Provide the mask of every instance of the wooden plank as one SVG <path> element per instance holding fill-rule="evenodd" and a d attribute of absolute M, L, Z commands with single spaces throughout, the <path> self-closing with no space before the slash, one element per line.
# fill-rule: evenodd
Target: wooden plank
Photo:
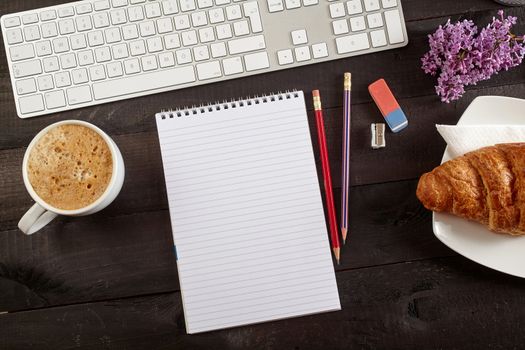
<path fill-rule="evenodd" d="M 0 315 L 0 347 L 4 349 L 17 349 L 33 347 L 54 349 L 73 348 L 91 349 L 110 348 L 141 349 L 145 347 L 158 349 L 186 348 L 197 349 L 214 348 L 227 349 L 334 349 L 367 348 L 411 349 L 458 348 L 462 349 L 515 348 L 523 339 L 521 323 L 525 315 L 523 304 L 523 291 L 525 281 L 490 270 L 460 257 L 456 257 L 345 271 L 336 274 L 343 311 L 334 312 L 195 335 L 185 335 L 180 293 L 174 293 L 61 307 Z"/>
<path fill-rule="evenodd" d="M 90 217 L 66 219 L 58 219 L 39 234 L 28 237 L 15 230 L 0 232 L 0 311 L 9 311 L 129 296 L 178 290 L 178 284 L 168 211 L 164 209 L 142 213 L 113 217 L 110 210 Z M 343 249 L 340 270 L 444 256 L 454 254 L 437 241 L 431 231 L 431 214 L 420 205 L 415 196 L 415 181 L 353 187 L 348 245 Z M 122 207 L 127 199 L 123 199 L 115 206 Z"/>
<path fill-rule="evenodd" d="M 353 102 L 357 104 L 371 101 L 367 88 L 368 84 L 381 77 L 386 79 L 399 99 L 425 95 L 434 96 L 430 101 L 438 101 L 434 91 L 435 79 L 425 75 L 420 68 L 420 58 L 427 49 L 427 34 L 446 21 L 445 17 L 433 19 L 408 23 L 410 44 L 405 48 L 314 65 L 265 74 L 257 78 L 250 77 L 187 89 L 175 91 L 83 109 L 54 114 L 46 117 L 23 120 L 17 119 L 6 65 L 0 66 L 0 118 L 2 125 L 0 132 L 0 149 L 24 147 L 36 133 L 50 123 L 65 119 L 80 119 L 94 122 L 99 125 L 111 135 L 122 133 L 135 133 L 152 130 L 151 118 L 157 111 L 178 106 L 197 105 L 214 101 L 228 100 L 235 97 L 260 94 L 291 89 L 299 89 L 308 92 L 315 88 L 320 88 L 325 108 L 342 106 L 341 89 L 343 72 L 347 70 L 358 72 L 353 79 Z M 521 83 L 525 81 L 525 64 L 507 72 L 502 73 L 488 81 L 480 84 L 481 87 L 498 86 Z M 487 23 L 494 14 L 493 10 L 471 12 L 468 16 L 480 23 Z M 507 12 L 525 19 L 525 8 L 512 8 Z M 514 30 L 518 33 L 525 32 L 525 24 L 520 24 Z M 5 52 L 0 49 L 0 60 L 5 60 Z M 307 98 L 309 109 L 312 102 Z M 461 17 L 456 15 L 454 19 Z"/>

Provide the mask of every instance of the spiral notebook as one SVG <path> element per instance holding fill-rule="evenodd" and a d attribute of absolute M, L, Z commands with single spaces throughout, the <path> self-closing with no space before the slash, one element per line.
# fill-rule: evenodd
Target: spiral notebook
<path fill-rule="evenodd" d="M 160 142 L 187 332 L 195 333 L 341 309 L 327 233 L 321 196 L 312 147 L 303 92 L 292 92 L 157 114 L 156 119 Z"/>

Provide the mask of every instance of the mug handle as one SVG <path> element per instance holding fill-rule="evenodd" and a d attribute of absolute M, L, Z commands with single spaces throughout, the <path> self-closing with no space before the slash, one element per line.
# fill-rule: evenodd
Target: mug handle
<path fill-rule="evenodd" d="M 35 203 L 24 215 L 20 220 L 18 224 L 20 230 L 27 235 L 30 235 L 38 231 L 54 219 L 58 215 L 54 213 L 47 210 L 37 203 Z"/>

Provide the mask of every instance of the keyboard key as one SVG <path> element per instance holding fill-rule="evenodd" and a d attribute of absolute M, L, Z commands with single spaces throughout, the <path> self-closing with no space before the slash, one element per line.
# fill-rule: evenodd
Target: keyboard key
<path fill-rule="evenodd" d="M 181 35 L 183 45 L 186 46 L 194 45 L 198 43 L 196 31 L 195 30 L 191 30 L 191 31 L 182 32 Z"/>
<path fill-rule="evenodd" d="M 92 23 L 91 16 L 82 16 L 76 18 L 76 23 L 77 31 L 79 31 L 79 32 L 91 30 L 93 28 Z"/>
<path fill-rule="evenodd" d="M 370 32 L 371 41 L 373 47 L 378 47 L 385 46 L 387 43 L 385 32 L 382 28 L 381 30 L 378 30 Z"/>
<path fill-rule="evenodd" d="M 263 35 L 256 35 L 256 36 L 239 39 L 232 40 L 228 42 L 228 48 L 231 55 L 234 55 L 247 52 L 252 51 L 258 50 L 266 48 L 264 37 Z"/>
<path fill-rule="evenodd" d="M 45 94 L 46 105 L 48 109 L 54 109 L 59 108 L 66 107 L 66 101 L 64 91 L 60 90 L 57 91 L 49 92 Z"/>
<path fill-rule="evenodd" d="M 92 65 L 96 62 L 94 62 L 94 58 L 93 51 L 89 50 L 85 50 L 78 53 L 78 61 L 80 66 L 85 66 Z"/>
<path fill-rule="evenodd" d="M 64 18 L 74 16 L 75 12 L 73 7 L 65 7 L 63 8 L 59 8 L 58 10 L 58 14 L 59 18 Z"/>
<path fill-rule="evenodd" d="M 361 0 L 351 0 L 346 2 L 347 7 L 347 11 L 349 15 L 359 14 L 363 12 L 362 3 L 361 5 Z"/>
<path fill-rule="evenodd" d="M 175 65 L 175 60 L 174 56 L 172 52 L 165 52 L 158 55 L 159 63 L 160 67 L 163 68 L 171 67 Z"/>
<path fill-rule="evenodd" d="M 112 47 L 113 54 L 113 58 L 115 59 L 119 59 L 128 58 L 129 54 L 128 47 L 126 43 L 121 43 L 123 44 L 119 44 Z M 153 39 L 158 39 L 160 43 L 161 39 L 159 38 L 155 38 Z M 161 49 L 162 48 L 162 44 L 160 44 Z M 149 51 L 152 52 L 154 51 Z"/>
<path fill-rule="evenodd" d="M 93 17 L 94 27 L 98 29 L 108 27 L 110 24 L 110 20 L 107 12 L 100 12 L 102 13 L 97 13 L 93 15 Z"/>
<path fill-rule="evenodd" d="M 368 27 L 371 28 L 376 28 L 381 27 L 383 26 L 383 22 L 381 13 L 375 13 L 367 16 Z"/>
<path fill-rule="evenodd" d="M 31 13 L 33 14 L 27 14 L 22 17 L 22 21 L 24 25 L 36 23 L 39 21 L 38 15 L 35 13 Z"/>
<path fill-rule="evenodd" d="M 102 1 L 97 1 L 94 3 L 94 7 L 95 11 L 100 11 L 107 10 L 111 7 L 110 6 L 109 0 L 100 0 Z"/>
<path fill-rule="evenodd" d="M 294 61 L 293 55 L 291 50 L 289 49 L 285 49 L 277 52 L 278 60 L 278 61 L 280 65 L 285 65 L 293 63 Z"/>
<path fill-rule="evenodd" d="M 39 40 L 41 37 L 40 33 L 40 29 L 39 27 L 35 25 L 36 26 L 28 26 L 24 28 L 24 32 L 25 40 L 28 41 L 32 41 Z"/>
<path fill-rule="evenodd" d="M 210 49 L 211 47 L 211 54 L 213 58 L 223 57 L 227 55 L 226 47 L 224 42 L 218 42 L 220 43 L 215 43 L 211 44 Z"/>
<path fill-rule="evenodd" d="M 90 80 L 93 81 L 97 81 L 102 80 L 106 78 L 105 70 L 103 65 L 98 65 L 96 66 L 92 66 L 89 68 L 89 72 Z"/>
<path fill-rule="evenodd" d="M 210 42 L 215 41 L 215 35 L 212 27 L 206 27 L 208 28 L 203 28 L 199 29 L 199 36 L 201 43 L 206 43 Z"/>
<path fill-rule="evenodd" d="M 191 11 L 196 9 L 195 1 L 193 0 L 180 0 L 180 8 L 182 12 L 184 12 Z"/>
<path fill-rule="evenodd" d="M 58 72 L 60 73 L 56 73 L 54 77 L 56 84 L 57 88 L 61 88 L 66 87 L 71 85 L 71 80 L 70 73 L 68 72 Z"/>
<path fill-rule="evenodd" d="M 157 63 L 156 56 L 152 55 L 148 56 L 146 56 L 141 58 L 142 67 L 143 71 L 147 71 L 156 70 L 158 67 Z"/>
<path fill-rule="evenodd" d="M 61 35 L 65 35 L 74 33 L 75 31 L 75 27 L 73 19 L 67 19 L 65 20 L 59 21 L 59 30 Z"/>
<path fill-rule="evenodd" d="M 92 32 L 89 32 L 88 35 L 88 40 L 89 46 L 93 47 L 102 45 L 104 44 L 103 33 L 102 31 L 96 31 Z"/>
<path fill-rule="evenodd" d="M 379 0 L 364 0 L 365 10 L 368 11 L 372 11 L 379 10 L 380 8 Z"/>
<path fill-rule="evenodd" d="M 66 107 L 65 97 L 64 96 L 64 91 L 60 90 L 58 91 L 49 92 L 45 94 L 46 104 L 48 109 L 54 109 L 64 107 Z"/>
<path fill-rule="evenodd" d="M 91 90 L 89 86 L 86 85 L 72 88 L 66 90 L 68 102 L 68 104 L 73 105 L 90 102 L 92 99 Z"/>
<path fill-rule="evenodd" d="M 82 68 L 83 69 L 74 70 L 72 71 L 73 83 L 76 85 L 86 83 L 89 81 L 88 77 L 88 73 L 86 69 Z"/>
<path fill-rule="evenodd" d="M 19 95 L 23 95 L 36 92 L 37 90 L 36 84 L 34 79 L 32 78 L 28 78 L 30 79 L 21 80 L 17 80 L 16 83 L 16 91 Z"/>
<path fill-rule="evenodd" d="M 238 74 L 243 72 L 243 65 L 241 57 L 236 57 L 232 58 L 229 58 L 222 61 L 224 72 L 225 75 L 229 75 Z"/>
<path fill-rule="evenodd" d="M 320 43 L 312 45 L 312 49 L 313 57 L 316 58 L 321 58 L 328 57 L 328 51 L 327 44 L 325 43 Z"/>
<path fill-rule="evenodd" d="M 337 18 L 344 17 L 345 15 L 345 11 L 344 4 L 342 3 L 332 3 L 334 4 L 330 4 L 329 9 L 331 18 Z"/>
<path fill-rule="evenodd" d="M 128 5 L 128 1 L 126 0 L 112 0 L 112 6 L 115 8 L 122 7 Z"/>
<path fill-rule="evenodd" d="M 194 47 L 193 50 L 195 61 L 201 61 L 206 60 L 210 58 L 209 53 L 208 47 L 206 46 L 196 46 L 198 47 Z"/>
<path fill-rule="evenodd" d="M 191 63 L 192 61 L 191 51 L 188 49 L 183 49 L 176 51 L 177 64 L 182 64 Z"/>
<path fill-rule="evenodd" d="M 130 25 L 129 25 L 122 27 L 123 36 L 124 40 L 130 40 L 139 38 L 138 30 L 136 25 L 134 24 Z"/>
<path fill-rule="evenodd" d="M 164 15 L 170 15 L 178 13 L 178 5 L 176 0 L 164 0 L 166 1 L 162 1 L 162 6 Z"/>
<path fill-rule="evenodd" d="M 177 30 L 181 30 L 190 28 L 189 16 L 187 15 L 179 15 L 179 16 L 174 17 L 175 27 Z"/>
<path fill-rule="evenodd" d="M 228 39 L 232 37 L 233 36 L 230 24 L 223 24 L 225 25 L 220 25 L 216 27 L 217 34 L 217 38 L 220 40 Z"/>
<path fill-rule="evenodd" d="M 135 74 L 140 72 L 140 64 L 138 59 L 134 58 L 129 60 L 124 61 L 124 67 L 126 74 Z"/>
<path fill-rule="evenodd" d="M 153 38 L 147 39 L 146 43 L 148 50 L 149 53 L 153 53 L 158 52 L 163 50 L 162 39 L 159 37 L 155 37 Z"/>
<path fill-rule="evenodd" d="M 59 69 L 59 62 L 57 57 L 47 57 L 49 58 L 45 58 L 42 62 L 43 62 L 44 70 L 46 73 L 58 71 Z"/>
<path fill-rule="evenodd" d="M 77 50 L 86 48 L 87 46 L 86 36 L 83 34 L 79 34 L 70 37 L 71 44 L 71 48 L 74 50 Z"/>
<path fill-rule="evenodd" d="M 35 57 L 35 53 L 33 44 L 25 44 L 23 45 L 15 46 L 9 48 L 10 53 L 11 61 L 19 61 Z"/>
<path fill-rule="evenodd" d="M 110 12 L 111 22 L 114 25 L 119 25 L 127 22 L 126 13 L 127 12 L 123 9 L 118 9 Z"/>
<path fill-rule="evenodd" d="M 284 5 L 282 0 L 267 0 L 268 8 L 269 12 L 271 13 L 281 11 L 285 10 L 284 9 Z"/>
<path fill-rule="evenodd" d="M 139 24 L 140 31 L 140 35 L 143 37 L 147 37 L 152 36 L 156 34 L 155 25 L 153 21 L 146 21 L 148 22 L 143 22 Z"/>
<path fill-rule="evenodd" d="M 165 46 L 167 50 L 175 49 L 176 48 L 180 47 L 180 38 L 178 33 L 173 33 L 175 34 L 171 34 L 164 37 Z"/>
<path fill-rule="evenodd" d="M 213 5 L 213 0 L 197 0 L 197 3 L 198 7 L 202 9 L 212 7 Z"/>
<path fill-rule="evenodd" d="M 54 87 L 53 79 L 51 75 L 43 75 L 45 76 L 40 76 L 37 78 L 37 82 L 39 90 L 41 91 L 45 91 L 53 89 Z"/>
<path fill-rule="evenodd" d="M 40 60 L 30 60 L 32 61 L 27 61 L 13 64 L 13 70 L 15 78 L 21 78 L 38 74 L 42 74 L 42 68 Z"/>
<path fill-rule="evenodd" d="M 16 44 L 21 43 L 23 42 L 23 38 L 21 29 L 17 28 L 15 29 L 9 30 L 6 32 L 7 40 L 8 44 Z"/>
<path fill-rule="evenodd" d="M 303 5 L 306 6 L 311 6 L 316 5 L 318 4 L 318 0 L 303 0 Z"/>
<path fill-rule="evenodd" d="M 226 21 L 225 20 L 224 12 L 222 8 L 217 8 L 209 10 L 208 14 L 210 19 L 210 23 L 214 24 L 222 22 Z"/>
<path fill-rule="evenodd" d="M 130 51 L 132 56 L 137 56 L 142 55 L 146 53 L 146 49 L 145 44 L 143 40 L 136 40 L 138 41 L 131 42 L 130 45 Z"/>
<path fill-rule="evenodd" d="M 302 5 L 301 4 L 300 0 L 285 0 L 286 8 L 289 9 L 293 9 L 298 8 Z"/>
<path fill-rule="evenodd" d="M 50 55 L 52 54 L 52 50 L 50 41 L 41 41 L 36 43 L 35 44 L 36 52 L 39 58 L 40 57 Z"/>
<path fill-rule="evenodd" d="M 263 31 L 261 18 L 260 15 L 257 1 L 251 1 L 243 4 L 244 12 L 246 17 L 247 16 L 250 20 L 251 27 L 253 33 L 258 33 Z M 299 1 L 301 0 L 297 0 L 295 1 Z"/>
<path fill-rule="evenodd" d="M 237 22 L 236 22 L 233 24 L 234 30 L 235 35 L 238 36 L 248 35 L 250 32 L 248 24 L 249 23 L 245 20 Z"/>
<path fill-rule="evenodd" d="M 306 44 L 308 41 L 307 34 L 306 30 L 302 29 L 298 30 L 296 30 L 291 32 L 292 42 L 295 45 Z"/>
<path fill-rule="evenodd" d="M 55 39 L 51 42 L 53 42 L 53 48 L 55 53 L 63 53 L 69 51 L 69 43 L 67 37 L 62 37 Z"/>
<path fill-rule="evenodd" d="M 119 42 L 122 40 L 121 34 L 119 28 L 109 28 L 104 31 L 105 36 L 107 45 L 108 44 L 111 44 Z"/>
<path fill-rule="evenodd" d="M 84 3 L 76 6 L 76 11 L 78 15 L 80 15 L 90 13 L 92 12 L 92 7 L 91 3 Z"/>
<path fill-rule="evenodd" d="M 57 15 L 55 10 L 48 10 L 40 13 L 40 20 L 43 21 L 48 21 L 53 20 L 57 18 Z"/>
<path fill-rule="evenodd" d="M 357 16 L 359 17 L 354 17 L 350 18 L 350 26 L 352 31 L 354 32 L 364 30 L 366 29 L 365 18 L 362 16 Z"/>
<path fill-rule="evenodd" d="M 245 64 L 246 68 L 246 71 L 253 71 L 262 69 L 270 67 L 269 66 L 269 61 L 268 56 L 266 52 L 258 52 L 260 53 L 249 54 L 245 56 L 244 57 Z"/>
<path fill-rule="evenodd" d="M 44 102 L 42 96 L 43 95 L 38 94 L 37 95 L 33 95 L 25 97 L 20 98 L 18 99 L 19 105 L 19 107 L 21 114 L 28 114 L 37 112 L 45 110 L 44 109 Z"/>
<path fill-rule="evenodd" d="M 195 72 L 192 66 L 179 67 L 146 74 L 127 77 L 94 84 L 93 88 L 95 99 L 100 100 L 137 93 L 145 91 L 167 88 L 195 81 Z"/>
<path fill-rule="evenodd" d="M 107 73 L 108 71 L 108 76 L 109 78 L 113 78 L 123 76 L 123 70 L 122 65 L 120 61 L 115 62 L 109 63 L 106 65 Z"/>
<path fill-rule="evenodd" d="M 226 7 L 226 16 L 228 20 L 233 21 L 231 20 L 241 19 L 242 17 L 241 9 L 239 5 L 234 5 Z"/>
<path fill-rule="evenodd" d="M 163 18 L 156 21 L 157 25 L 157 30 L 159 34 L 163 34 L 172 32 L 174 28 L 173 27 L 172 21 L 171 18 Z"/>
<path fill-rule="evenodd" d="M 337 20 L 332 22 L 332 24 L 334 35 L 336 35 L 345 34 L 349 32 L 348 23 L 346 19 L 340 19 L 342 20 Z"/>
<path fill-rule="evenodd" d="M 49 38 L 58 36 L 58 29 L 56 23 L 52 22 L 48 22 L 50 23 L 45 23 L 41 26 L 42 32 L 42 37 L 45 38 Z"/>
<path fill-rule="evenodd" d="M 207 63 L 197 64 L 196 66 L 198 78 L 200 80 L 206 80 L 221 77 L 222 75 L 221 69 L 219 61 L 212 61 Z"/>
<path fill-rule="evenodd" d="M 395 0 L 382 0 L 382 5 L 385 9 L 397 6 L 397 1 Z"/>
<path fill-rule="evenodd" d="M 146 13 L 146 17 L 149 19 L 160 17 L 162 13 L 161 10 L 160 4 L 156 2 L 152 2 L 154 3 L 150 3 L 145 6 Z"/>
<path fill-rule="evenodd" d="M 4 19 L 4 25 L 6 28 L 10 28 L 20 26 L 21 24 L 20 17 L 11 17 Z"/>
<path fill-rule="evenodd" d="M 299 62 L 301 62 L 306 61 L 311 59 L 311 56 L 310 51 L 308 46 L 304 46 L 302 47 L 298 47 L 294 49 L 295 53 L 296 60 Z"/>
<path fill-rule="evenodd" d="M 77 65 L 76 55 L 73 53 L 69 53 L 60 56 L 60 60 L 62 68 L 62 69 L 66 69 L 75 68 Z"/>
<path fill-rule="evenodd" d="M 370 45 L 368 39 L 367 33 L 360 33 L 362 34 L 350 35 L 336 38 L 336 45 L 338 54 L 343 54 L 357 51 L 367 49 L 371 46 Z"/>
<path fill-rule="evenodd" d="M 400 43 L 404 41 L 404 37 L 403 32 L 400 16 L 399 10 L 395 10 L 385 11 L 384 14 L 389 40 L 390 43 L 393 44 Z"/>
<path fill-rule="evenodd" d="M 195 12 L 191 14 L 192 22 L 193 26 L 196 27 L 207 25 L 207 20 L 206 13 L 204 12 Z"/>
<path fill-rule="evenodd" d="M 230 2 L 230 0 L 215 0 L 216 5 L 220 6 L 221 5 L 229 4 Z"/>

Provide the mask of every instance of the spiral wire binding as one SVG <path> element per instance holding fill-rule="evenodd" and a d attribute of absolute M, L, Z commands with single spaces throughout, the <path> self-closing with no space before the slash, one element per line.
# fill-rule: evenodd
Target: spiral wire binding
<path fill-rule="evenodd" d="M 218 101 L 214 103 L 202 104 L 198 106 L 186 107 L 174 110 L 162 111 L 159 113 L 162 120 L 177 118 L 185 116 L 204 114 L 222 110 L 241 108 L 254 105 L 263 104 L 270 102 L 281 101 L 285 99 L 298 98 L 299 94 L 297 90 L 293 90 L 291 91 L 287 90 L 284 92 L 273 93 L 261 96 L 257 95 L 253 97 L 249 96 L 244 99 L 235 100 L 231 99 L 228 103 L 227 99 L 222 102 Z"/>

